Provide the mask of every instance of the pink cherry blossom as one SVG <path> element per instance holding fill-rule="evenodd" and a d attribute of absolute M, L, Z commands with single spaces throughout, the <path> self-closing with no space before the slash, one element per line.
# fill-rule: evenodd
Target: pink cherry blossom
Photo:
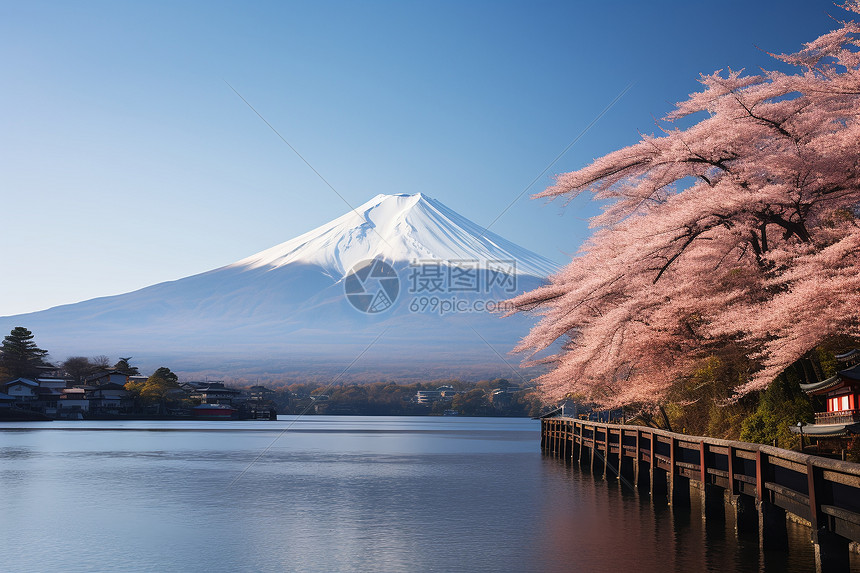
<path fill-rule="evenodd" d="M 672 385 L 690 373 L 698 362 L 725 345 L 740 345 L 758 368 L 737 386 L 738 395 L 759 389 L 826 338 L 840 334 L 860 335 L 860 225 L 860 26 L 850 20 L 793 54 L 773 56 L 797 69 L 795 74 L 765 71 L 753 76 L 730 70 L 701 76 L 702 91 L 691 95 L 666 117 L 661 133 L 607 155 L 580 170 L 558 176 L 554 185 L 536 197 L 570 199 L 587 191 L 606 208 L 590 222 L 595 231 L 574 259 L 545 286 L 512 299 L 518 310 L 536 312 L 543 317 L 516 349 L 552 367 L 538 381 L 548 401 L 578 394 L 608 406 L 633 403 L 655 404 L 664 401 Z M 673 127 L 673 121 L 701 112 L 707 117 L 685 129 Z M 860 1 L 843 4 L 844 9 L 860 14 Z"/>

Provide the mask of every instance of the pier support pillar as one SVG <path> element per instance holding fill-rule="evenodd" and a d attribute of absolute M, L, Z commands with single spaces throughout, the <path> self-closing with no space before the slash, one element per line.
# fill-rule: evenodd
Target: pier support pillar
<path fill-rule="evenodd" d="M 785 510 L 771 503 L 764 501 L 757 501 L 759 538 L 760 547 L 763 551 L 784 549 L 787 545 L 788 541 L 786 523 L 786 514 Z"/>
<path fill-rule="evenodd" d="M 670 476 L 669 493 L 669 505 L 676 507 L 690 507 L 691 503 L 690 490 L 690 482 L 688 478 L 674 474 Z"/>
<path fill-rule="evenodd" d="M 605 449 L 603 453 L 602 475 L 604 479 L 614 479 L 616 476 L 616 472 L 617 468 L 614 468 L 613 464 L 613 460 L 611 459 L 610 446 L 607 442 Z M 608 439 L 608 430 L 607 432 L 607 441 Z"/>
<path fill-rule="evenodd" d="M 734 515 L 735 533 L 740 538 L 757 534 L 758 530 L 758 513 L 755 504 L 755 499 L 747 495 L 738 494 L 730 497 L 729 504 Z"/>
<path fill-rule="evenodd" d="M 849 548 L 849 541 L 842 537 L 831 532 L 822 530 L 817 532 L 814 536 L 814 545 L 816 573 L 826 573 L 848 571 L 850 567 Z"/>
<path fill-rule="evenodd" d="M 636 463 L 634 459 L 631 457 L 624 456 L 620 458 L 620 476 L 629 482 L 635 483 L 636 477 L 636 472 L 635 467 Z"/>
<path fill-rule="evenodd" d="M 635 485 L 640 491 L 645 490 L 650 490 L 650 463 L 638 460 L 635 465 Z"/>
<path fill-rule="evenodd" d="M 724 489 L 718 486 L 711 484 L 703 484 L 700 490 L 702 505 L 702 517 L 708 523 L 724 523 L 726 518 L 726 494 Z"/>
<path fill-rule="evenodd" d="M 605 465 L 605 458 L 600 451 L 598 443 L 595 443 L 591 453 L 591 470 L 593 475 L 598 476 L 604 476 L 606 468 Z"/>
<path fill-rule="evenodd" d="M 656 466 L 656 464 L 651 464 L 649 475 L 650 475 L 650 488 L 653 500 L 661 499 L 665 501 L 668 490 L 668 477 L 666 472 Z"/>

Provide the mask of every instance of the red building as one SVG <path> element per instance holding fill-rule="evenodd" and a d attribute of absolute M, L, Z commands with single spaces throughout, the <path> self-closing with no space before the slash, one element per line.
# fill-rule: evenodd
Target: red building
<path fill-rule="evenodd" d="M 801 384 L 801 389 L 809 395 L 824 396 L 827 411 L 815 413 L 815 423 L 792 429 L 797 433 L 802 433 L 812 438 L 839 438 L 860 433 L 860 363 L 860 350 L 856 350 L 835 357 L 849 367 L 839 371 L 835 376 L 819 382 L 810 384 Z"/>

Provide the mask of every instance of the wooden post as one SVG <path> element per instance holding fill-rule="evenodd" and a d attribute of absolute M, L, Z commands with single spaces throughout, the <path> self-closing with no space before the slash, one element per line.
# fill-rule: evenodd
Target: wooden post
<path fill-rule="evenodd" d="M 552 454 L 552 424 L 553 424 L 552 420 L 546 420 L 546 451 L 548 454 Z"/>
<path fill-rule="evenodd" d="M 576 428 L 573 420 L 568 422 L 570 445 L 568 458 L 568 462 L 572 462 L 574 457 L 576 446 L 576 437 L 575 432 Z"/>
<path fill-rule="evenodd" d="M 630 436 L 628 430 L 625 436 L 625 430 L 623 427 L 620 431 L 619 446 L 619 463 L 621 475 L 627 483 L 632 485 L 635 484 L 636 478 L 636 466 L 635 449 L 633 454 L 628 454 L 625 445 L 625 439 Z"/>
<path fill-rule="evenodd" d="M 642 458 L 643 458 L 642 440 L 644 436 L 644 432 L 640 430 L 637 430 L 637 447 L 638 451 L 637 466 L 637 487 L 648 490 L 649 494 L 651 493 L 650 487 L 651 483 L 651 471 L 650 469 L 654 462 L 653 453 L 653 434 L 649 434 L 649 439 L 652 443 L 651 450 L 649 450 L 649 459 L 647 468 L 643 468 L 641 464 L 643 464 Z"/>
<path fill-rule="evenodd" d="M 606 448 L 606 454 L 603 458 L 606 463 L 606 467 L 603 468 L 603 478 L 616 477 L 612 473 L 612 466 L 609 462 L 612 458 L 612 433 L 607 425 L 604 432 Z M 609 420 L 609 414 L 607 414 L 605 419 Z"/>
<path fill-rule="evenodd" d="M 821 511 L 821 505 L 830 501 L 823 501 L 824 494 L 822 487 L 823 477 L 821 473 L 814 465 L 812 460 L 807 460 L 807 476 L 812 540 L 814 545 L 816 572 L 821 573 L 846 571 L 850 569 L 849 546 L 848 540 L 828 530 L 826 518 Z"/>
<path fill-rule="evenodd" d="M 764 485 L 765 475 L 764 467 L 765 463 L 764 456 L 759 448 L 756 452 L 756 496 L 757 502 L 761 502 L 765 500 L 765 489 Z"/>
<path fill-rule="evenodd" d="M 602 469 L 601 473 L 604 479 L 609 478 L 611 473 L 610 468 L 610 431 L 608 427 L 604 426 L 604 451 Z M 608 420 L 608 413 L 607 418 Z"/>
<path fill-rule="evenodd" d="M 640 445 L 641 431 L 637 429 L 635 439 L 635 455 L 633 469 L 633 482 L 638 489 L 639 487 L 640 470 L 641 460 L 641 454 Z"/>
<path fill-rule="evenodd" d="M 612 463 L 610 463 L 610 460 L 614 461 L 611 451 L 612 443 L 612 432 L 607 426 L 606 433 L 606 473 L 609 478 L 615 479 L 620 471 L 620 466 L 615 468 L 614 473 L 612 470 Z"/>
<path fill-rule="evenodd" d="M 650 484 L 650 488 L 652 495 L 652 500 L 658 499 L 658 497 L 663 499 L 663 501 L 668 501 L 668 491 L 669 479 L 668 474 L 658 467 L 656 456 L 654 455 L 652 449 L 652 462 L 649 469 Z M 652 433 L 652 441 L 654 437 Z"/>
<path fill-rule="evenodd" d="M 770 502 L 770 495 L 765 486 L 765 482 L 770 476 L 770 469 L 767 457 L 758 449 L 756 453 L 756 485 L 759 534 L 759 543 L 762 550 L 769 550 L 784 549 L 787 545 L 786 511 Z"/>
<path fill-rule="evenodd" d="M 605 476 L 605 456 L 601 452 L 601 443 L 598 439 L 598 434 L 596 429 L 593 434 L 594 438 L 594 451 L 592 471 L 597 475 Z"/>
<path fill-rule="evenodd" d="M 702 505 L 702 517 L 706 522 L 712 522 L 721 523 L 725 521 L 725 509 L 726 499 L 725 490 L 717 485 L 710 483 L 707 460 L 708 449 L 706 441 L 700 442 L 700 473 L 701 489 L 700 493 Z"/>
<path fill-rule="evenodd" d="M 671 436 L 669 444 L 669 456 L 670 460 L 669 465 L 668 479 L 670 500 L 670 505 L 672 501 L 671 499 L 673 486 L 675 482 L 674 478 L 675 476 L 675 456 L 676 452 L 675 445 L 675 440 L 674 436 Z"/>
<path fill-rule="evenodd" d="M 562 459 L 566 459 L 567 457 L 568 439 L 568 435 L 567 422 L 561 422 L 561 434 L 562 442 L 561 455 Z"/>
<path fill-rule="evenodd" d="M 673 435 L 670 439 L 670 468 L 668 477 L 669 483 L 669 505 L 677 507 L 690 507 L 690 485 L 688 479 L 679 475 L 676 465 L 676 456 L 677 442 Z"/>
<path fill-rule="evenodd" d="M 546 420 L 546 451 L 548 454 L 552 454 L 552 430 L 553 420 Z"/>
<path fill-rule="evenodd" d="M 597 433 L 595 427 L 592 426 L 591 431 L 591 442 L 589 466 L 590 471 L 594 472 L 595 468 L 595 451 L 597 447 Z"/>
<path fill-rule="evenodd" d="M 807 460 L 807 479 L 810 515 L 810 522 L 812 531 L 813 543 L 817 542 L 817 533 L 819 529 L 819 522 L 821 518 L 820 509 L 820 504 L 817 498 L 818 494 L 816 484 L 816 471 L 811 460 Z"/>
<path fill-rule="evenodd" d="M 732 497 L 738 493 L 735 479 L 734 466 L 734 449 L 731 445 L 728 448 L 728 458 L 727 462 L 728 470 L 729 492 Z"/>
<path fill-rule="evenodd" d="M 577 423 L 579 440 L 579 449 L 578 454 L 577 461 L 581 468 L 583 457 L 582 452 L 584 445 L 583 425 Z"/>
<path fill-rule="evenodd" d="M 743 537 L 757 531 L 758 527 L 758 515 L 755 508 L 755 500 L 749 496 L 740 494 L 735 476 L 735 447 L 728 446 L 727 458 L 728 474 L 728 499 L 734 518 L 734 529 L 736 536 Z"/>

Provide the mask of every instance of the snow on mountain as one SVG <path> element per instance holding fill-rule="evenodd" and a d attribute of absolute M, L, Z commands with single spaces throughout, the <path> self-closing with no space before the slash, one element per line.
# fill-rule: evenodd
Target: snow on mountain
<path fill-rule="evenodd" d="M 517 260 L 516 273 L 545 277 L 557 271 L 557 265 L 546 259 L 480 227 L 432 198 L 419 194 L 380 195 L 331 222 L 291 240 L 234 263 L 231 267 L 261 268 L 277 268 L 293 263 L 305 263 L 319 266 L 332 276 L 343 276 L 358 263 L 368 259 L 381 258 L 389 262 L 406 262 L 432 259 L 446 261 L 469 260 Z"/>
<path fill-rule="evenodd" d="M 56 361 L 72 355 L 134 356 L 144 371 L 163 365 L 187 374 L 262 380 L 313 375 L 334 377 L 347 370 L 352 375 L 371 372 L 378 376 L 431 378 L 499 376 L 514 377 L 509 359 L 502 358 L 528 330 L 534 318 L 519 315 L 504 319 L 484 307 L 540 285 L 558 268 L 554 263 L 478 226 L 427 195 L 381 195 L 321 227 L 225 267 L 116 296 L 99 298 L 28 314 L 0 318 L 0 332 L 20 325 L 32 329 L 40 346 L 49 350 Z M 399 294 L 389 310 L 376 314 L 359 312 L 345 293 L 345 277 L 359 262 L 380 258 L 391 265 L 400 282 Z M 437 274 L 474 263 L 482 269 L 481 288 L 469 293 L 440 284 L 423 292 L 414 274 L 426 271 Z M 515 266 L 505 266 L 505 279 L 494 281 L 485 267 L 495 261 L 515 261 Z"/>

